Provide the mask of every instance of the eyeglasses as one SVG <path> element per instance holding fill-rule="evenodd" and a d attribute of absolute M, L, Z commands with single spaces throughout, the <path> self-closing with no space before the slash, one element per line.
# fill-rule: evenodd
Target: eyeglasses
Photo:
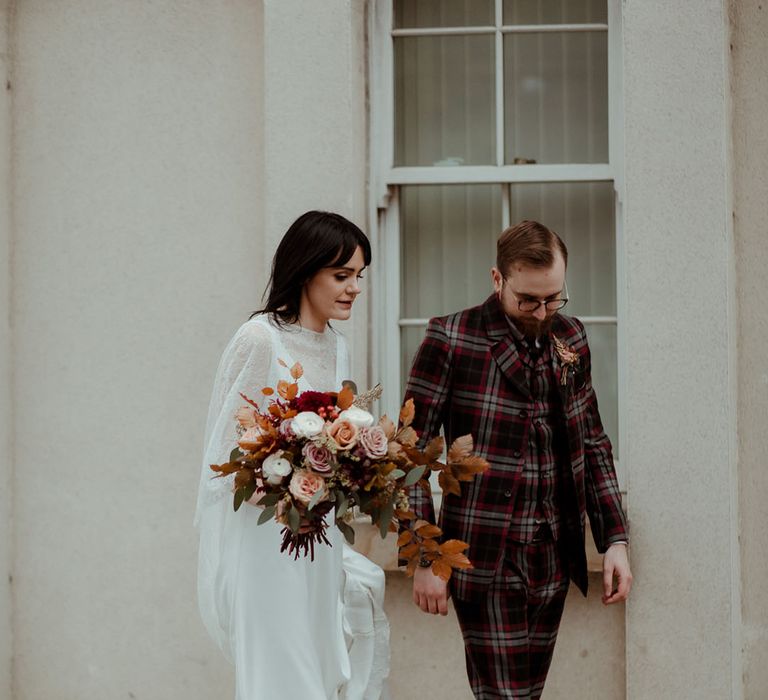
<path fill-rule="evenodd" d="M 517 301 L 519 310 L 527 313 L 531 313 L 536 311 L 543 305 L 547 311 L 556 311 L 562 309 L 569 302 L 567 288 L 566 284 L 561 292 L 564 296 L 560 298 L 544 300 L 526 299 L 519 299 L 511 288 L 510 292 Z"/>

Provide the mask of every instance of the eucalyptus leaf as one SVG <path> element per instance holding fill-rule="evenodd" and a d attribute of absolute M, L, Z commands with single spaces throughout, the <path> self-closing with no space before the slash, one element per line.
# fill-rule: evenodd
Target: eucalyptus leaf
<path fill-rule="evenodd" d="M 341 521 L 337 521 L 337 525 L 340 530 L 349 544 L 353 546 L 355 539 L 355 532 L 353 528 L 345 522 Z"/>
<path fill-rule="evenodd" d="M 240 449 L 239 447 L 235 447 L 231 452 L 229 458 L 229 462 L 233 462 L 237 460 L 243 456 L 243 454 Z"/>
<path fill-rule="evenodd" d="M 249 501 L 256 491 L 257 486 L 255 482 L 252 482 L 244 487 L 244 500 Z"/>
<path fill-rule="evenodd" d="M 245 499 L 245 489 L 241 487 L 235 491 L 234 500 L 234 511 L 238 511 L 242 504 Z"/>
<path fill-rule="evenodd" d="M 389 473 L 388 476 L 393 479 L 398 479 L 402 477 L 406 474 L 406 472 L 400 469 L 395 469 Z"/>
<path fill-rule="evenodd" d="M 299 512 L 296 508 L 292 507 L 288 512 L 288 520 L 289 526 L 291 530 L 294 534 L 298 533 L 300 526 L 300 516 Z"/>
<path fill-rule="evenodd" d="M 392 503 L 389 503 L 382 509 L 379 522 L 378 520 L 381 537 L 385 539 L 389 531 L 389 526 L 392 520 L 394 513 L 394 507 Z"/>
<path fill-rule="evenodd" d="M 312 497 L 308 505 L 308 510 L 312 510 L 321 500 L 325 494 L 325 490 L 319 489 Z"/>
<path fill-rule="evenodd" d="M 267 493 L 258 501 L 258 505 L 265 506 L 271 506 L 276 504 L 281 498 L 281 494 L 277 493 Z"/>
<path fill-rule="evenodd" d="M 270 520 L 274 517 L 276 510 L 276 506 L 267 506 L 269 507 L 264 508 L 258 519 L 257 525 L 260 525 Z"/>
<path fill-rule="evenodd" d="M 404 480 L 404 486 L 410 486 L 416 484 L 422 477 L 426 469 L 426 466 L 422 466 L 420 467 L 416 467 L 410 471 L 409 471 Z"/>
<path fill-rule="evenodd" d="M 343 500 L 337 501 L 336 510 L 336 518 L 342 518 L 348 510 L 349 505 L 349 501 L 345 498 Z"/>

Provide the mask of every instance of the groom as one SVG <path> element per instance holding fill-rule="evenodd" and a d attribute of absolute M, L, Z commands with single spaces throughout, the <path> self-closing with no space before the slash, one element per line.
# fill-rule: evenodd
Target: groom
<path fill-rule="evenodd" d="M 497 242 L 497 263 L 491 272 L 495 292 L 480 306 L 431 320 L 411 371 L 405 395 L 416 403 L 414 427 L 426 442 L 443 428 L 448 442 L 469 432 L 475 439 L 475 453 L 488 459 L 491 469 L 463 486 L 461 496 L 444 495 L 440 521 L 445 537 L 467 541 L 474 569 L 454 572 L 449 586 L 464 639 L 469 683 L 477 699 L 541 697 L 570 580 L 586 595 L 585 521 L 588 516 L 596 546 L 603 554 L 603 603 L 613 604 L 627 599 L 632 579 L 627 556 L 628 528 L 615 475 L 610 442 L 603 429 L 592 384 L 590 352 L 582 322 L 557 312 L 566 305 L 565 280 L 568 252 L 560 236 L 538 222 L 524 221 L 504 231 Z M 413 600 L 424 612 L 447 614 L 448 585 L 425 567 L 415 571 Z M 409 495 L 416 517 L 435 522 L 431 496 L 416 486 Z"/>

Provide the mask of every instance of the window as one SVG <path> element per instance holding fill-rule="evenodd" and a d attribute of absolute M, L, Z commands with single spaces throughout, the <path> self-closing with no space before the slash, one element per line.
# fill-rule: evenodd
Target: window
<path fill-rule="evenodd" d="M 495 240 L 503 228 L 525 218 L 537 219 L 559 232 L 569 246 L 568 286 L 571 299 L 567 311 L 585 322 L 593 354 L 593 377 L 606 429 L 618 452 L 621 442 L 619 432 L 620 278 L 621 150 L 618 130 L 620 5 L 618 0 L 375 0 L 371 17 L 371 208 L 381 272 L 374 299 L 374 367 L 385 383 L 385 410 L 395 411 L 428 319 L 481 303 L 491 292 L 489 270 L 495 258 Z"/>

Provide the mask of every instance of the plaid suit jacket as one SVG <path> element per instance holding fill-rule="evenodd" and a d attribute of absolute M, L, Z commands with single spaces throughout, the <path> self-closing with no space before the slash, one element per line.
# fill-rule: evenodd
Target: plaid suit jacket
<path fill-rule="evenodd" d="M 438 434 L 442 425 L 448 443 L 469 432 L 474 439 L 476 453 L 488 460 L 490 468 L 471 482 L 462 484 L 462 496 L 444 495 L 440 520 L 445 538 L 457 538 L 469 543 L 468 555 L 475 568 L 453 574 L 452 591 L 457 598 L 468 599 L 487 590 L 503 556 L 510 517 L 514 507 L 517 481 L 522 469 L 530 423 L 530 397 L 523 366 L 498 299 L 493 294 L 482 305 L 443 317 L 431 319 L 424 339 L 415 358 L 406 389 L 406 398 L 414 399 L 416 410 L 413 426 L 419 433 L 422 444 Z M 598 550 L 603 553 L 612 542 L 628 539 L 628 528 L 616 478 L 610 442 L 604 431 L 591 381 L 590 353 L 583 324 L 574 318 L 558 314 L 553 319 L 552 334 L 580 355 L 577 370 L 568 372 L 566 385 L 561 385 L 563 367 L 556 352 L 551 353 L 562 405 L 561 425 L 568 439 L 560 492 L 564 528 L 560 540 L 565 544 L 570 577 L 586 595 L 587 577 L 584 531 L 587 515 Z M 410 489 L 411 505 L 419 518 L 435 522 L 431 496 L 417 486 Z"/>

